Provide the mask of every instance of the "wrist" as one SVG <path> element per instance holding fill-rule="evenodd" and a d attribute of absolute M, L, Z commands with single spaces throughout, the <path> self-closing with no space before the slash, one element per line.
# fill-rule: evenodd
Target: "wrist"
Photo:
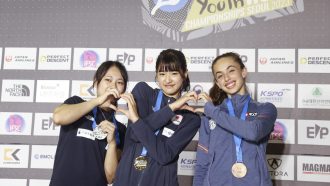
<path fill-rule="evenodd" d="M 108 143 L 108 147 L 116 147 L 116 143 L 114 139 L 109 142 Z"/>
<path fill-rule="evenodd" d="M 131 119 L 132 123 L 134 123 L 139 120 L 139 117 L 135 117 Z"/>
<path fill-rule="evenodd" d="M 170 109 L 173 111 L 175 111 L 175 108 L 174 103 L 170 103 L 172 104 L 169 104 Z"/>

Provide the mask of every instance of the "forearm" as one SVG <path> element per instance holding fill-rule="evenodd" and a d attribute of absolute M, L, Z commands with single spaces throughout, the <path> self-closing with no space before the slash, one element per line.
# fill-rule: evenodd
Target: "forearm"
<path fill-rule="evenodd" d="M 53 119 L 56 124 L 61 125 L 67 125 L 72 123 L 76 121 L 80 118 L 85 115 L 89 112 L 96 106 L 98 105 L 98 104 L 95 98 L 86 102 L 84 102 L 77 104 L 63 104 L 59 106 L 56 108 L 55 109 L 53 113 Z"/>
<path fill-rule="evenodd" d="M 107 180 L 110 185 L 112 183 L 115 176 L 116 170 L 118 163 L 118 157 L 117 155 L 116 144 L 114 140 L 112 142 L 108 144 L 108 148 L 106 154 L 104 164 L 104 168 Z"/>
<path fill-rule="evenodd" d="M 258 112 L 258 116 L 253 120 L 249 121 L 250 120 L 243 120 L 236 117 L 229 116 L 226 112 L 220 111 L 220 109 L 216 107 L 211 104 L 207 103 L 205 107 L 205 115 L 213 119 L 217 124 L 219 126 L 247 140 L 257 142 L 266 136 L 272 131 L 276 117 L 276 108 L 270 105 L 269 108 L 262 108 L 262 112 Z"/>

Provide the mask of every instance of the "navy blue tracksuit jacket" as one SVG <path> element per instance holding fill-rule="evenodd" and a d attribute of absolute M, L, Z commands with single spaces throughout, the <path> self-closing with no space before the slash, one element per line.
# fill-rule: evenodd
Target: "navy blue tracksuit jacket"
<path fill-rule="evenodd" d="M 159 89 L 153 89 L 143 82 L 139 82 L 134 88 L 132 92 L 137 104 L 138 111 L 140 118 L 136 123 L 129 123 L 126 134 L 124 149 L 116 174 L 115 180 L 113 185 L 118 186 L 178 186 L 177 173 L 177 162 L 179 155 L 194 136 L 199 128 L 200 124 L 200 117 L 194 113 L 186 110 L 179 110 L 174 112 L 169 108 L 168 104 L 174 102 L 175 99 L 163 95 L 161 106 L 159 111 L 154 112 L 153 108 L 156 102 Z M 143 145 L 148 150 L 147 154 L 148 164 L 147 168 L 143 171 L 139 171 L 134 168 L 134 162 L 135 158 L 141 155 Z M 155 135 L 155 131 L 160 130 L 158 135 Z"/>

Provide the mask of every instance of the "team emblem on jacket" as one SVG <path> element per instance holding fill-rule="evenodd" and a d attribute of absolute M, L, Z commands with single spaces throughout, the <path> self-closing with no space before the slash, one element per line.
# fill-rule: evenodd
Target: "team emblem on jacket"
<path fill-rule="evenodd" d="M 247 116 L 252 117 L 254 117 L 258 115 L 258 113 L 256 112 L 252 113 L 251 111 L 251 113 L 247 113 Z"/>
<path fill-rule="evenodd" d="M 210 129 L 211 130 L 215 129 L 216 125 L 216 122 L 214 120 L 210 119 L 209 121 L 209 125 Z"/>
<path fill-rule="evenodd" d="M 174 123 L 172 124 L 179 125 L 180 124 L 183 118 L 183 116 L 181 115 L 176 115 L 170 120 Z"/>
<path fill-rule="evenodd" d="M 85 118 L 91 121 L 95 121 L 94 120 L 93 116 L 89 115 L 86 115 Z"/>

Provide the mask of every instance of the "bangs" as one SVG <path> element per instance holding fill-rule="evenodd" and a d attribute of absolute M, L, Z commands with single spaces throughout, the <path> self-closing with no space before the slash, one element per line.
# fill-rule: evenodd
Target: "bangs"
<path fill-rule="evenodd" d="M 155 70 L 158 72 L 165 72 L 176 71 L 181 72 L 180 69 L 179 64 L 178 64 L 174 62 L 161 62 L 161 64 L 160 64 L 158 69 Z"/>

